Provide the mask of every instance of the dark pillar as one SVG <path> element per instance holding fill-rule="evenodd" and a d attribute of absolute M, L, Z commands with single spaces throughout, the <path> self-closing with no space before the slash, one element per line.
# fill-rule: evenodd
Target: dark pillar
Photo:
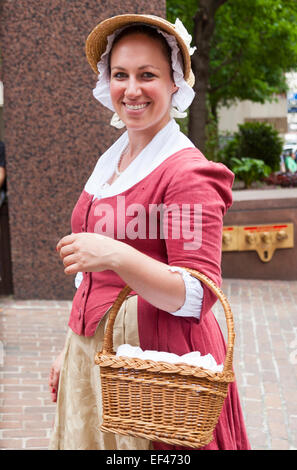
<path fill-rule="evenodd" d="M 7 200 L 0 207 L 0 295 L 9 295 L 13 293 L 12 277 L 11 264 L 10 243 L 9 224 L 8 207 Z"/>

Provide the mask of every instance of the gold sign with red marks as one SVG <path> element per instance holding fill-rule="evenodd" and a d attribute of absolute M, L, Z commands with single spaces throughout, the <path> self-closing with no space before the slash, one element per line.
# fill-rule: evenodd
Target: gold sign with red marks
<path fill-rule="evenodd" d="M 223 227 L 223 234 L 222 247 L 223 251 L 257 251 L 261 261 L 266 262 L 270 261 L 276 249 L 289 248 L 294 248 L 294 227 L 293 223 L 274 223 L 272 224 L 257 224 L 241 226 L 227 226 Z"/>

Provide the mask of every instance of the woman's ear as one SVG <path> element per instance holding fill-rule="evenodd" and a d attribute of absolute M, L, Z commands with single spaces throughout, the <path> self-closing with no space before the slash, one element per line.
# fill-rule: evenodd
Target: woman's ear
<path fill-rule="evenodd" d="M 173 89 L 172 94 L 173 94 L 178 91 L 179 87 L 175 85 L 174 81 L 173 83 Z"/>

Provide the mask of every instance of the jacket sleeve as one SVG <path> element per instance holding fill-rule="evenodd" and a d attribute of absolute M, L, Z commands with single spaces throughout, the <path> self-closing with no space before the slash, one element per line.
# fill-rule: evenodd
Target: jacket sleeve
<path fill-rule="evenodd" d="M 232 172 L 222 164 L 209 161 L 196 149 L 181 156 L 179 165 L 175 166 L 175 170 L 170 178 L 164 199 L 165 213 L 163 219 L 163 232 L 167 248 L 168 264 L 174 266 L 186 267 L 194 269 L 204 274 L 214 281 L 216 285 L 221 286 L 221 260 L 223 217 L 232 202 L 232 187 L 234 176 Z M 214 293 L 203 283 L 204 291 L 200 319 L 209 311 L 217 299 Z"/>

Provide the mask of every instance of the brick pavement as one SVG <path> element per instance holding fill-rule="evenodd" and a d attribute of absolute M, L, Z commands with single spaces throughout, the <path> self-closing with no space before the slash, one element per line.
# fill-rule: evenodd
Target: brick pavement
<path fill-rule="evenodd" d="M 234 315 L 236 335 L 234 365 L 250 442 L 254 450 L 297 449 L 297 406 L 296 402 L 297 378 L 297 281 L 275 281 L 232 280 L 224 280 L 223 289 L 229 300 Z M 1 371 L 1 426 L 1 449 L 47 449 L 55 410 L 55 405 L 50 402 L 47 381 L 50 364 L 63 345 L 70 306 L 70 302 L 52 301 L 15 301 L 8 297 L 0 299 L 1 345 L 0 353 Z M 214 311 L 224 331 L 226 331 L 223 308 L 217 302 Z"/>

